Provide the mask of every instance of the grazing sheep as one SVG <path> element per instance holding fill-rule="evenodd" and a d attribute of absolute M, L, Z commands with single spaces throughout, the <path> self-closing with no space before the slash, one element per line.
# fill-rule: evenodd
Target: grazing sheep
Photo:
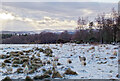
<path fill-rule="evenodd" d="M 46 61 L 45 60 L 42 64 L 45 66 L 46 65 Z"/>
<path fill-rule="evenodd" d="M 58 61 L 60 59 L 58 57 L 54 57 L 54 61 Z"/>
<path fill-rule="evenodd" d="M 84 57 L 79 56 L 80 61 L 86 61 L 86 58 Z"/>
<path fill-rule="evenodd" d="M 117 51 L 115 51 L 114 50 L 113 55 L 117 56 Z"/>
<path fill-rule="evenodd" d="M 67 61 L 69 64 L 72 63 L 72 62 L 69 58 Z"/>
<path fill-rule="evenodd" d="M 87 58 L 83 57 L 79 56 L 79 57 L 81 64 L 85 66 L 86 65 L 86 61 L 85 63 L 86 59 Z"/>
<path fill-rule="evenodd" d="M 85 61 L 81 61 L 81 64 L 84 66 L 86 66 L 86 62 Z"/>
<path fill-rule="evenodd" d="M 93 47 L 89 48 L 89 50 L 94 50 L 95 48 L 96 47 Z"/>

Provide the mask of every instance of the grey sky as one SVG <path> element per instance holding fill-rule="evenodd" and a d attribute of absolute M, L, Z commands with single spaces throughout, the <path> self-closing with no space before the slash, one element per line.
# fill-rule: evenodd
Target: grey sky
<path fill-rule="evenodd" d="M 120 1 L 118 0 L 2 0 L 2 2 L 97 2 L 110 3 L 118 3 Z"/>
<path fill-rule="evenodd" d="M 7 3 L 9 2 L 5 2 L 3 3 L 2 4 L 2 12 L 0 12 L 1 16 L 6 16 L 6 18 L 0 18 L 4 20 L 1 20 L 2 24 L 3 22 L 2 26 L 2 30 L 19 31 L 32 31 L 36 30 L 53 29 L 51 30 L 60 29 L 68 30 L 71 29 L 75 29 L 77 25 L 77 21 L 78 17 L 89 17 L 89 19 L 91 19 L 95 18 L 98 14 L 102 14 L 104 12 L 108 14 L 110 13 L 111 9 L 111 8 L 115 7 L 117 10 L 117 3 L 103 3 L 89 2 L 91 3 L 85 2 L 13 2 Z M 8 16 L 8 20 L 7 18 Z"/>

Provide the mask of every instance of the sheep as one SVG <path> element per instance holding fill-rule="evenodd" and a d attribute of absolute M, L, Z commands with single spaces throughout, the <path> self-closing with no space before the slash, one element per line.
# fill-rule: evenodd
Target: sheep
<path fill-rule="evenodd" d="M 114 50 L 113 55 L 117 56 L 117 51 L 115 51 Z"/>
<path fill-rule="evenodd" d="M 58 61 L 60 59 L 58 57 L 54 57 L 54 61 Z"/>
<path fill-rule="evenodd" d="M 86 58 L 84 57 L 79 56 L 80 61 L 86 61 Z"/>
<path fill-rule="evenodd" d="M 67 61 L 69 64 L 72 63 L 72 62 L 69 58 Z"/>
<path fill-rule="evenodd" d="M 83 64 L 85 67 L 86 63 L 85 60 L 86 62 L 86 58 L 84 57 L 79 56 L 79 58 L 82 66 Z"/>
<path fill-rule="evenodd" d="M 86 62 L 85 61 L 81 61 L 81 65 L 85 66 L 86 64 Z"/>

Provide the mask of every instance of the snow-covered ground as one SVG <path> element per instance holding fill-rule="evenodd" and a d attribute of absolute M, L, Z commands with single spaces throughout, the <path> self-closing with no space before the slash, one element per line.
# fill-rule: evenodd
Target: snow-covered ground
<path fill-rule="evenodd" d="M 63 75 L 67 68 L 72 68 L 70 69 L 74 71 L 79 75 L 65 75 L 64 78 L 71 79 L 114 79 L 118 78 L 116 76 L 118 73 L 118 45 L 102 44 L 97 45 L 81 44 L 68 43 L 64 44 L 13 44 L 0 45 L 0 54 L 6 54 L 7 52 L 16 51 L 30 50 L 36 48 L 36 47 L 45 49 L 48 48 L 52 49 L 54 57 L 52 57 L 44 56 L 46 55 L 42 52 L 36 51 L 30 52 L 27 56 L 31 57 L 34 54 L 36 58 L 40 58 L 43 61 L 51 60 L 56 57 L 56 58 L 60 59 L 57 61 L 62 64 L 58 66 L 57 65 L 56 70 L 62 75 Z M 13 79 L 23 78 L 24 79 L 27 75 L 23 73 L 18 74 L 14 72 L 20 67 L 12 67 L 13 69 L 12 74 L 5 74 L 6 72 L 6 68 L 4 68 L 0 67 L 0 79 L 2 79 L 7 76 L 11 77 Z M 53 66 L 52 64 L 47 64 L 37 69 L 37 71 L 32 74 L 28 74 L 29 77 L 30 75 L 32 79 L 34 76 L 43 74 L 42 68 L 43 70 L 43 68 L 47 70 Z M 80 61 L 79 56 L 86 57 L 86 66 L 82 65 Z M 0 63 L 4 62 L 5 59 L 0 59 Z M 72 62 L 73 63 L 68 63 L 68 60 L 71 60 Z M 39 57 L 35 55 L 39 53 L 40 55 L 40 57 Z M 6 63 L 9 65 L 11 65 L 11 63 Z M 111 57 L 115 57 L 113 58 L 111 60 Z"/>

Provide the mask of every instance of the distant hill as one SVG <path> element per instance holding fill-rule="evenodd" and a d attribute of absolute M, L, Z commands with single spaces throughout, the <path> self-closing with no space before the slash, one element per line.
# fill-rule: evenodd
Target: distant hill
<path fill-rule="evenodd" d="M 40 30 L 36 31 L 0 31 L 0 34 L 38 34 L 42 32 L 47 32 L 58 33 L 58 34 L 65 31 L 66 30 L 45 30 L 39 31 Z M 67 30 L 69 34 L 73 34 L 75 31 L 76 30 Z"/>
<path fill-rule="evenodd" d="M 35 32 L 32 31 L 1 31 L 0 34 L 31 34 Z"/>

